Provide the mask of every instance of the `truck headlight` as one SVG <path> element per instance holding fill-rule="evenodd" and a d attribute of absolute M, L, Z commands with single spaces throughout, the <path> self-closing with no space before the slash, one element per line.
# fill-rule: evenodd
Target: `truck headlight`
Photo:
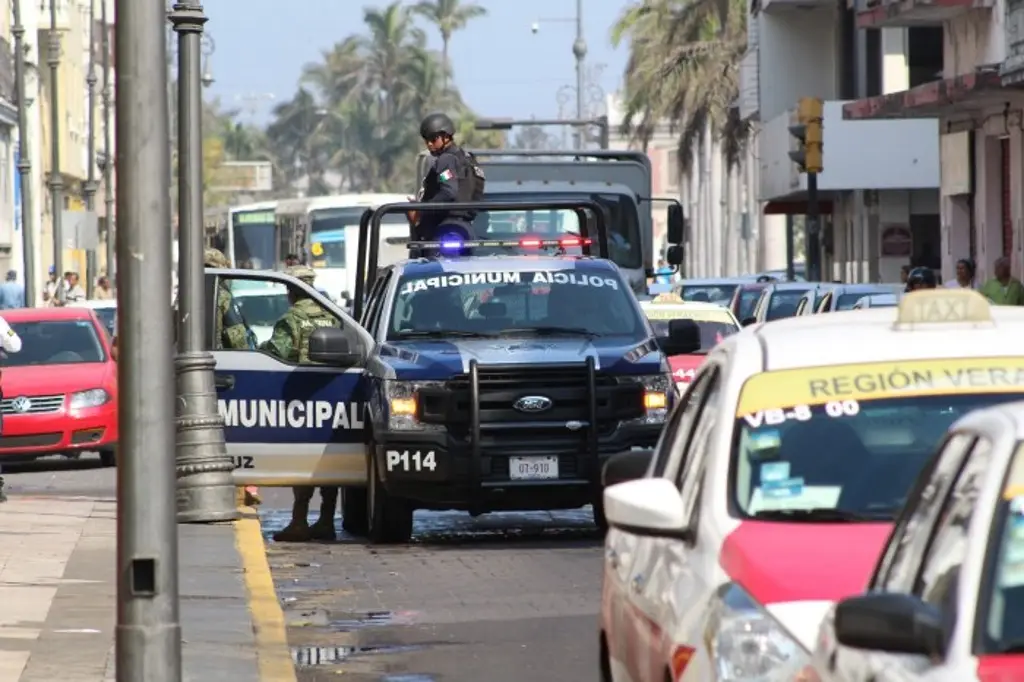
<path fill-rule="evenodd" d="M 437 381 L 423 381 L 419 382 L 403 381 L 386 381 L 384 386 L 388 409 L 389 428 L 393 430 L 412 431 L 425 431 L 444 430 L 444 425 L 424 424 L 418 420 L 419 408 L 418 391 L 423 388 L 433 388 L 442 387 L 445 383 Z"/>
<path fill-rule="evenodd" d="M 794 679 L 800 669 L 809 663 L 809 654 L 770 616 L 766 613 L 736 584 L 723 586 L 714 602 L 707 623 L 707 640 L 716 682 L 780 682 Z"/>
<path fill-rule="evenodd" d="M 70 405 L 70 409 L 78 409 L 95 407 L 103 405 L 110 401 L 111 397 L 109 393 L 102 389 L 97 388 L 71 394 Z"/>
<path fill-rule="evenodd" d="M 644 388 L 643 398 L 645 415 L 637 419 L 631 421 L 631 423 L 648 424 L 663 424 L 676 393 L 676 389 L 671 375 L 657 374 L 636 377 L 631 380 L 641 383 Z"/>

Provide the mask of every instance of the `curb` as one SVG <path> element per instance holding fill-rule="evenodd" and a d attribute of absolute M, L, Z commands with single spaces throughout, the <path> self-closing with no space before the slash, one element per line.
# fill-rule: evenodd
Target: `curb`
<path fill-rule="evenodd" d="M 241 559 L 255 638 L 260 682 L 298 682 L 287 638 L 284 615 L 277 596 L 266 555 L 266 549 L 258 514 L 254 508 L 240 507 L 241 518 L 234 522 L 236 543 Z"/>

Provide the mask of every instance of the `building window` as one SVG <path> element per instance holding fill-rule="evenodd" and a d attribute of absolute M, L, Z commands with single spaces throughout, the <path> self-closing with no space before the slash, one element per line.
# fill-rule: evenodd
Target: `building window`
<path fill-rule="evenodd" d="M 941 79 L 943 75 L 944 62 L 943 57 L 943 27 L 908 27 L 907 32 L 907 57 L 909 84 L 911 88 Z"/>
<path fill-rule="evenodd" d="M 877 29 L 865 29 L 866 73 L 866 97 L 874 97 L 882 94 L 882 58 L 881 31 Z"/>

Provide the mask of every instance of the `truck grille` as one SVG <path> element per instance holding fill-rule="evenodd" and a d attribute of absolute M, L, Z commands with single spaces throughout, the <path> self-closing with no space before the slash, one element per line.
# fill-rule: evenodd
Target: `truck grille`
<path fill-rule="evenodd" d="M 65 396 L 61 395 L 33 396 L 17 396 L 0 400 L 0 411 L 4 415 L 47 414 L 60 412 L 64 408 Z"/>
<path fill-rule="evenodd" d="M 421 421 L 446 425 L 452 437 L 472 446 L 476 431 L 483 480 L 508 480 L 508 456 L 551 455 L 560 456 L 560 478 L 575 478 L 586 475 L 587 465 L 580 466 L 577 457 L 596 459 L 597 452 L 590 452 L 595 446 L 600 447 L 599 439 L 612 433 L 620 422 L 643 415 L 642 386 L 633 384 L 619 384 L 614 377 L 596 371 L 593 378 L 596 424 L 591 424 L 590 366 L 586 364 L 523 367 L 519 366 L 477 366 L 479 424 L 473 424 L 472 374 L 461 375 L 447 382 L 445 388 L 420 391 Z M 551 408 L 534 413 L 523 412 L 514 407 L 517 400 L 528 396 L 541 396 L 551 400 Z"/>

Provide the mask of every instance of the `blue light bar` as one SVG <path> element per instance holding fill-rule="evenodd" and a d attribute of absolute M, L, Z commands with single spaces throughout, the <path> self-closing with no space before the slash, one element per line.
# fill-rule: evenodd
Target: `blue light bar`
<path fill-rule="evenodd" d="M 457 250 L 463 248 L 463 242 L 459 240 L 446 240 L 441 242 L 441 249 L 448 250 Z"/>

